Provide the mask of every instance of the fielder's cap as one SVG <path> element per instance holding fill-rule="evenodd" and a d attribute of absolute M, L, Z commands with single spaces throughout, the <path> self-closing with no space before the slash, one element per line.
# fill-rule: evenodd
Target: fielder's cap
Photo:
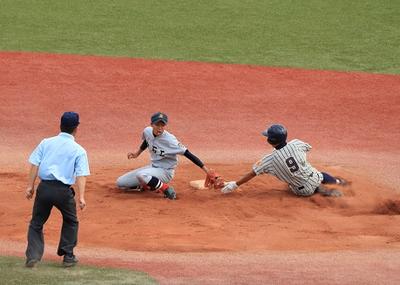
<path fill-rule="evenodd" d="M 80 122 L 79 121 L 79 114 L 75 112 L 66 112 L 62 115 L 61 120 L 61 125 L 67 127 L 74 127 L 78 126 Z"/>
<path fill-rule="evenodd" d="M 166 114 L 159 112 L 156 113 L 151 116 L 151 124 L 154 124 L 161 121 L 162 122 L 165 124 L 169 123 L 168 122 L 168 116 Z"/>

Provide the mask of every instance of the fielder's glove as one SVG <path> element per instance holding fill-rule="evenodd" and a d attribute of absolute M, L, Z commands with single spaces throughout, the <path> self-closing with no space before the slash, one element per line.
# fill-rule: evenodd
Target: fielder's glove
<path fill-rule="evenodd" d="M 225 186 L 225 182 L 222 176 L 217 176 L 214 184 L 214 189 L 221 189 Z"/>
<path fill-rule="evenodd" d="M 222 193 L 226 194 L 231 192 L 237 189 L 238 187 L 238 186 L 235 181 L 230 181 L 232 182 L 228 182 L 221 190 Z"/>
<path fill-rule="evenodd" d="M 224 180 L 221 175 L 220 175 L 212 169 L 211 168 L 207 174 L 204 185 L 205 187 L 210 189 L 212 188 L 217 189 L 221 189 L 225 184 Z"/>

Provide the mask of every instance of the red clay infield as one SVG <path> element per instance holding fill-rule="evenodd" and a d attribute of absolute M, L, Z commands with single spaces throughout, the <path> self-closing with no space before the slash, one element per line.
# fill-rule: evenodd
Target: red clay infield
<path fill-rule="evenodd" d="M 76 139 L 88 150 L 92 172 L 87 185 L 87 209 L 80 213 L 79 251 L 83 262 L 127 267 L 145 270 L 165 284 L 221 284 L 276 283 L 373 284 L 377 279 L 384 284 L 396 284 L 400 279 L 397 269 L 400 265 L 400 152 L 398 146 L 400 142 L 400 76 L 231 65 L 115 58 L 21 53 L 0 53 L 0 125 L 1 131 L 0 198 L 0 252 L 22 254 L 32 203 L 24 199 L 27 173 L 27 157 L 42 138 L 57 134 L 59 118 L 63 111 L 74 110 L 81 114 L 81 125 Z M 203 172 L 182 157 L 172 184 L 176 188 L 179 200 L 170 202 L 153 193 L 122 193 L 115 188 L 114 181 L 120 174 L 149 162 L 147 154 L 136 161 L 127 161 L 126 153 L 139 147 L 142 129 L 148 124 L 150 114 L 160 110 L 170 115 L 169 129 L 194 153 L 229 180 L 236 179 L 249 170 L 253 162 L 271 150 L 260 133 L 269 123 L 280 122 L 288 127 L 289 139 L 298 138 L 308 142 L 314 147 L 308 157 L 317 168 L 353 181 L 350 187 L 342 188 L 345 197 L 337 198 L 312 197 L 299 198 L 290 194 L 285 185 L 269 176 L 257 177 L 237 192 L 225 196 L 213 190 L 193 190 L 188 185 L 190 180 L 203 178 Z M 59 239 L 60 216 L 55 210 L 45 227 L 46 243 L 55 245 Z M 338 270 L 334 275 L 323 266 L 333 266 Z M 45 253 L 53 257 L 54 250 Z"/>

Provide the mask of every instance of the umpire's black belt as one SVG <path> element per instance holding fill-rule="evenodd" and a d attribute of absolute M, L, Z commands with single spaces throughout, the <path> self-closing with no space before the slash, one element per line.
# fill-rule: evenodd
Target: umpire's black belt
<path fill-rule="evenodd" d="M 56 180 L 41 180 L 41 184 L 42 183 L 49 185 L 70 188 L 71 186 L 72 185 L 66 184 L 63 183 L 63 182 Z"/>

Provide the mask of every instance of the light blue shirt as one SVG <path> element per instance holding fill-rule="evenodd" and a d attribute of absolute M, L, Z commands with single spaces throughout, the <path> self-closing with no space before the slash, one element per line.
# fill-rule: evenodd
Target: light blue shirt
<path fill-rule="evenodd" d="M 38 176 L 43 180 L 58 180 L 65 184 L 71 185 L 75 183 L 76 176 L 86 176 L 90 175 L 88 159 L 86 151 L 76 142 L 73 136 L 67 133 L 62 132 L 57 136 L 47 138 L 42 140 L 29 157 L 29 162 L 34 165 L 39 166 Z"/>

